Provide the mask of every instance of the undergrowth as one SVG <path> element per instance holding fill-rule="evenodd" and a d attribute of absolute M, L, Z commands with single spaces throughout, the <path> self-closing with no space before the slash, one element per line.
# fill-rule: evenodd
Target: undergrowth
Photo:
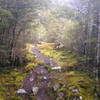
<path fill-rule="evenodd" d="M 94 79 L 90 78 L 88 74 L 84 72 L 75 70 L 73 71 L 71 70 L 67 72 L 63 72 L 53 71 L 49 68 L 50 72 L 50 76 L 52 77 L 51 82 L 52 82 L 51 87 L 52 87 L 58 84 L 62 84 L 62 85 L 56 92 L 56 93 L 60 92 L 64 92 L 65 94 L 65 98 L 67 98 L 62 100 L 72 100 L 72 97 L 76 95 L 79 95 L 83 97 L 83 99 L 81 100 L 94 100 L 94 90 L 95 86 Z M 37 67 L 38 65 L 43 64 L 44 64 L 44 61 L 36 59 L 35 55 L 32 52 L 32 45 L 27 44 L 26 49 L 25 47 L 26 55 L 27 56 L 25 56 L 28 62 L 26 66 L 24 67 L 11 69 L 7 68 L 1 68 L 0 71 L 0 100 L 22 100 L 16 96 L 16 91 L 22 87 L 22 82 L 24 78 L 28 75 L 29 75 L 30 71 Z M 38 47 L 43 54 L 53 59 L 54 63 L 55 61 L 57 65 L 62 67 L 63 68 L 75 67 L 79 67 L 80 63 L 80 61 L 82 61 L 78 55 L 72 52 L 59 49 L 55 49 L 55 47 L 54 43 L 45 43 L 47 44 L 38 45 Z M 54 98 L 56 96 L 54 91 L 50 90 L 48 91 L 51 93 L 47 93 Z M 80 92 L 77 94 L 75 94 L 71 91 L 76 88 Z"/>

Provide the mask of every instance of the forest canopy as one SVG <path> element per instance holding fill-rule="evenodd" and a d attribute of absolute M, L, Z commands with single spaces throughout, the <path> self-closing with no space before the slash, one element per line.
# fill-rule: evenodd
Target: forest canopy
<path fill-rule="evenodd" d="M 41 41 L 48 42 L 54 42 L 58 41 L 62 43 L 65 47 L 90 57 L 91 55 L 96 58 L 96 49 L 98 38 L 98 27 L 96 27 L 96 25 L 98 26 L 99 14 L 98 16 L 99 10 L 99 2 L 98 0 L 94 1 L 90 0 L 82 0 L 84 1 L 78 0 L 31 0 L 25 1 L 27 0 L 22 0 L 18 1 L 14 0 L 2 0 L 4 1 L 0 1 L 0 22 L 1 20 L 0 27 L 1 34 L 0 38 L 1 42 L 1 46 L 4 46 L 4 48 L 8 48 L 9 55 L 8 59 L 11 55 L 12 49 L 29 42 L 37 42 Z M 91 44 L 95 43 L 94 44 L 94 45 Z M 1 51 L 2 53 L 2 48 Z"/>

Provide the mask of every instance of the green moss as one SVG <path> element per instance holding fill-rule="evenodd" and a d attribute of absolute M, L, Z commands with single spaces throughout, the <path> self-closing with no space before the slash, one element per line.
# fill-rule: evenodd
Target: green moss
<path fill-rule="evenodd" d="M 73 96 L 77 96 L 81 95 L 83 98 L 83 100 L 94 100 L 94 89 L 95 87 L 94 80 L 90 78 L 88 74 L 86 72 L 72 71 L 59 73 L 58 71 L 53 71 L 50 69 L 50 65 L 46 65 L 46 66 L 49 70 L 50 74 L 49 74 L 52 78 L 49 80 L 53 83 L 50 86 L 50 88 L 50 89 L 47 90 L 48 94 L 52 99 L 56 100 L 56 94 L 63 91 L 64 95 L 65 93 L 66 95 L 64 98 L 64 99 L 67 98 L 66 100 L 73 100 L 72 98 Z M 21 87 L 22 81 L 28 74 L 28 71 L 29 73 L 31 69 L 32 71 L 36 66 L 40 65 L 44 65 L 44 61 L 43 60 L 39 60 L 33 57 L 35 56 L 31 53 L 32 46 L 28 44 L 29 48 L 27 46 L 28 53 L 27 57 L 30 61 L 31 62 L 27 64 L 26 67 L 22 68 L 19 68 L 15 70 L 13 69 L 2 69 L 0 73 L 1 77 L 0 78 L 0 99 L 3 100 L 19 100 L 21 99 L 16 96 L 16 90 L 17 90 Z M 76 54 L 69 51 L 61 50 L 54 50 L 52 44 L 52 47 L 49 47 L 51 46 L 50 44 L 46 44 L 46 45 L 40 46 L 41 52 L 45 55 L 52 58 L 59 66 L 68 68 L 66 67 L 76 66 L 80 63 L 79 60 L 78 56 Z M 58 84 L 62 84 L 62 85 L 55 93 L 51 88 L 51 86 L 52 87 Z M 36 76 L 38 80 L 37 84 L 39 84 L 40 81 L 41 83 L 41 74 L 40 74 Z M 79 91 L 79 93 L 75 93 L 75 94 L 71 91 L 75 88 L 77 88 Z M 35 97 L 33 97 L 33 100 L 35 100 Z"/>
<path fill-rule="evenodd" d="M 0 96 L 0 100 L 6 100 L 1 96 Z"/>
<path fill-rule="evenodd" d="M 28 73 L 24 72 L 25 69 L 24 68 L 20 68 L 18 69 L 14 70 L 16 69 L 2 69 L 2 72 L 0 74 L 1 75 L 0 80 L 0 99 L 3 100 L 21 100 L 16 96 L 16 92 L 20 87 L 21 89 L 22 81 L 25 77 L 26 77 Z"/>
<path fill-rule="evenodd" d="M 23 75 L 19 76 L 17 76 L 15 82 L 21 82 L 23 79 Z"/>
<path fill-rule="evenodd" d="M 11 71 L 10 75 L 13 76 L 15 76 L 19 75 L 19 72 L 15 71 Z"/>
<path fill-rule="evenodd" d="M 26 59 L 30 62 L 32 62 L 35 58 L 36 57 L 32 54 L 30 53 L 26 55 Z"/>
<path fill-rule="evenodd" d="M 45 43 L 41 45 L 38 45 L 38 48 L 41 49 L 54 49 L 55 45 L 55 43 Z"/>
<path fill-rule="evenodd" d="M 36 65 L 44 65 L 44 61 L 42 60 L 36 59 L 35 61 Z"/>
<path fill-rule="evenodd" d="M 21 100 L 21 98 L 15 96 L 11 96 L 11 98 L 9 99 L 14 100 Z"/>
<path fill-rule="evenodd" d="M 60 91 L 66 94 L 66 96 L 67 100 L 72 100 L 72 97 L 77 96 L 82 96 L 83 98 L 83 100 L 94 100 L 94 93 L 95 85 L 94 80 L 89 77 L 88 74 L 87 74 L 83 72 L 73 71 L 69 71 L 71 72 L 60 73 L 59 75 L 59 72 L 53 72 L 51 73 L 53 78 L 52 81 L 51 87 L 55 86 L 57 84 L 62 84 L 62 85 L 57 91 L 57 92 L 61 92 Z M 72 90 L 75 89 L 75 88 L 79 90 L 79 93 L 73 93 Z"/>
<path fill-rule="evenodd" d="M 2 85 L 0 85 L 0 91 L 5 92 L 7 89 Z"/>
<path fill-rule="evenodd" d="M 4 9 L 0 9 L 0 14 L 7 17 L 12 17 L 12 15 L 10 11 Z"/>
<path fill-rule="evenodd" d="M 77 88 L 79 91 L 79 96 L 80 94 L 83 98 L 83 100 L 94 100 L 94 89 L 95 87 L 94 80 L 90 78 L 87 74 L 81 74 L 81 71 L 80 73 L 78 72 L 79 73 L 75 72 L 71 72 L 70 71 L 69 76 L 67 72 L 68 77 L 67 75 L 68 78 L 67 81 L 68 88 L 69 86 L 69 90 L 71 90 L 71 91 L 70 91 L 68 95 L 70 94 L 71 95 L 72 95 L 72 91 L 71 93 L 72 90 L 72 89 Z"/>
<path fill-rule="evenodd" d="M 54 61 L 55 62 L 59 65 L 58 66 L 64 67 L 77 66 L 79 64 L 79 60 L 77 54 L 70 52 L 72 51 L 60 50 L 56 50 L 52 48 L 53 49 L 47 48 L 46 49 L 43 43 L 43 48 L 41 44 L 40 48 L 41 52 L 42 53 L 47 56 L 52 58 Z M 50 42 L 48 45 L 50 46 Z M 48 48 L 47 44 L 46 45 Z"/>
<path fill-rule="evenodd" d="M 25 67 L 26 72 L 27 71 L 30 71 L 34 69 L 37 65 L 38 64 L 30 63 Z"/>

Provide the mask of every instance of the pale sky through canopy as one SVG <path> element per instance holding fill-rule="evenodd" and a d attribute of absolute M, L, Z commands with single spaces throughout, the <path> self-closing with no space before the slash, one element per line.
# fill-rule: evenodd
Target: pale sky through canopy
<path fill-rule="evenodd" d="M 69 5 L 73 5 L 74 4 L 76 0 L 51 0 L 52 2 L 53 3 L 59 5 L 65 5 L 63 4 Z"/>

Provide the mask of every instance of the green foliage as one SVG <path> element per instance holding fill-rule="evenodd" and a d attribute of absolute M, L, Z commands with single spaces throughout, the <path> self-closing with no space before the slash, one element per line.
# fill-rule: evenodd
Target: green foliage
<path fill-rule="evenodd" d="M 89 77 L 88 74 L 84 73 L 85 72 L 69 71 L 71 72 L 60 73 L 60 74 L 56 72 L 54 72 L 51 74 L 56 76 L 55 77 L 52 81 L 52 86 L 55 86 L 57 84 L 62 84 L 62 86 L 55 92 L 62 92 L 66 94 L 66 96 L 64 98 L 66 97 L 68 100 L 73 100 L 70 98 L 73 98 L 75 96 L 82 96 L 83 98 L 83 100 L 94 100 L 94 91 L 95 87 L 94 80 Z M 73 89 L 78 89 L 79 92 L 77 93 L 73 93 L 73 91 L 72 93 Z"/>
<path fill-rule="evenodd" d="M 30 62 L 32 62 L 35 58 L 34 54 L 29 53 L 29 54 L 26 55 L 26 59 Z"/>
<path fill-rule="evenodd" d="M 15 82 L 22 82 L 23 78 L 23 74 L 22 76 L 17 76 Z"/>
<path fill-rule="evenodd" d="M 0 94 L 0 100 L 5 100 L 3 96 Z"/>
<path fill-rule="evenodd" d="M 71 73 L 67 73 L 68 77 L 67 82 L 67 84 L 69 88 L 69 90 L 71 90 L 75 88 L 77 88 L 79 90 L 80 94 L 83 98 L 85 100 L 89 100 L 91 97 L 91 100 L 94 100 L 94 91 L 95 85 L 93 81 L 95 81 L 91 79 L 87 74 L 79 72 L 69 72 Z M 68 95 L 74 95 L 70 92 L 68 92 Z"/>
<path fill-rule="evenodd" d="M 55 45 L 54 43 L 45 43 L 47 44 L 40 45 L 39 48 L 41 49 L 41 53 L 42 53 L 47 56 L 52 58 L 58 65 L 62 67 L 66 67 L 77 66 L 79 63 L 78 56 L 76 54 L 69 51 L 63 50 L 56 50 L 54 49 Z"/>
<path fill-rule="evenodd" d="M 35 62 L 37 65 L 44 65 L 44 61 L 42 60 L 36 59 Z"/>
<path fill-rule="evenodd" d="M 0 16 L 12 17 L 12 13 L 9 11 L 5 9 L 0 9 Z"/>
<path fill-rule="evenodd" d="M 8 28 L 10 26 L 11 22 L 10 22 L 13 18 L 13 17 L 12 13 L 8 10 L 2 9 L 0 9 L 0 19 L 1 23 L 0 24 L 0 29 L 1 27 L 4 28 Z"/>
<path fill-rule="evenodd" d="M 18 68 L 15 69 L 1 68 L 0 71 L 1 69 L 0 73 L 1 77 L 0 82 L 0 100 L 21 100 L 21 99 L 17 97 L 16 92 L 20 87 L 21 89 L 22 84 L 22 80 L 30 73 L 27 73 L 25 70 L 25 68 L 16 69 Z"/>
<path fill-rule="evenodd" d="M 30 63 L 31 62 L 32 64 L 35 60 L 35 56 L 32 51 L 32 45 L 30 44 L 26 44 L 25 53 L 25 59 Z"/>
<path fill-rule="evenodd" d="M 94 87 L 95 89 L 94 79 L 92 79 L 84 72 L 73 71 L 65 72 L 59 74 L 59 72 L 55 71 L 57 72 L 53 71 L 55 72 L 50 71 L 53 78 L 53 76 L 55 77 L 51 80 L 52 82 L 51 87 L 56 85 L 59 84 L 63 84 L 63 86 L 59 88 L 56 92 L 60 92 L 64 91 L 62 92 L 66 93 L 66 98 L 69 100 L 73 99 L 71 98 L 75 96 L 80 96 L 80 94 L 83 98 L 83 100 L 94 100 Z M 48 47 L 50 44 L 47 45 L 47 43 L 45 47 L 44 45 L 46 44 L 43 44 L 43 47 L 41 44 L 40 48 L 42 53 L 47 56 L 52 58 L 59 66 L 64 67 L 68 67 L 66 68 L 73 66 L 75 67 L 79 65 L 81 60 L 81 63 L 84 62 L 85 57 L 84 56 L 82 57 L 70 51 L 62 50 L 57 50 L 49 48 Z M 71 91 L 74 89 L 77 88 L 79 91 L 79 93 L 75 93 L 75 94 Z"/>
<path fill-rule="evenodd" d="M 50 97 L 54 99 L 55 98 L 56 100 L 56 94 L 60 92 L 63 92 L 65 95 L 63 99 L 66 98 L 69 100 L 70 100 L 75 96 L 80 96 L 80 94 L 83 98 L 83 100 L 94 100 L 94 89 L 95 87 L 94 80 L 89 77 L 88 74 L 84 73 L 85 72 L 74 71 L 64 72 L 60 73 L 56 71 L 53 71 L 49 70 L 50 74 L 52 78 L 50 81 L 51 81 L 50 87 L 52 87 L 58 84 L 62 84 L 61 85 L 56 91 L 57 92 L 51 91 L 53 90 L 48 89 Z M 12 100 L 20 100 L 20 98 L 16 97 L 16 90 L 17 90 L 21 87 L 22 81 L 28 74 L 28 72 L 29 72 L 39 65 L 43 64 L 44 66 L 44 62 L 43 60 L 39 60 L 33 57 L 32 57 L 30 61 L 25 67 L 26 68 L 12 69 L 6 69 L 8 70 L 0 69 L 2 70 L 0 83 L 0 94 L 1 100 L 5 100 L 5 98 Z M 78 58 L 76 54 L 69 51 L 61 50 L 55 50 L 54 47 L 54 43 L 53 45 L 49 43 L 47 44 L 46 44 L 39 46 L 41 52 L 45 55 L 52 58 L 58 65 L 63 65 L 60 67 L 67 67 L 74 66 L 78 65 Z M 73 93 L 72 90 L 75 89 L 76 87 L 79 91 L 79 93 Z M 41 75 L 40 73 L 37 77 L 38 80 L 36 81 L 40 82 L 41 80 Z M 30 57 L 32 53 L 30 53 L 31 49 L 32 46 L 31 46 L 29 51 L 28 52 L 30 55 Z M 5 94 L 6 95 L 9 94 L 6 98 Z M 49 67 L 50 69 L 50 66 Z M 2 97 L 3 96 L 5 97 Z"/>
<path fill-rule="evenodd" d="M 10 60 L 6 58 L 9 58 L 10 54 L 9 56 L 9 49 L 4 45 L 0 45 L 0 54 L 1 58 L 0 56 L 0 61 L 2 61 L 1 64 L 3 65 L 11 63 L 8 61 Z"/>
<path fill-rule="evenodd" d="M 6 88 L 4 86 L 0 85 L 0 91 L 5 92 L 6 90 Z"/>
<path fill-rule="evenodd" d="M 26 72 L 27 71 L 30 71 L 34 69 L 37 65 L 38 64 L 30 63 L 25 67 Z"/>
<path fill-rule="evenodd" d="M 55 43 L 45 43 L 41 45 L 38 45 L 38 48 L 43 50 L 46 49 L 54 49 L 55 45 Z"/>
<path fill-rule="evenodd" d="M 21 100 L 21 98 L 15 96 L 11 96 L 11 100 Z"/>
<path fill-rule="evenodd" d="M 19 72 L 17 71 L 12 71 L 11 70 L 10 75 L 15 76 L 19 75 Z"/>

